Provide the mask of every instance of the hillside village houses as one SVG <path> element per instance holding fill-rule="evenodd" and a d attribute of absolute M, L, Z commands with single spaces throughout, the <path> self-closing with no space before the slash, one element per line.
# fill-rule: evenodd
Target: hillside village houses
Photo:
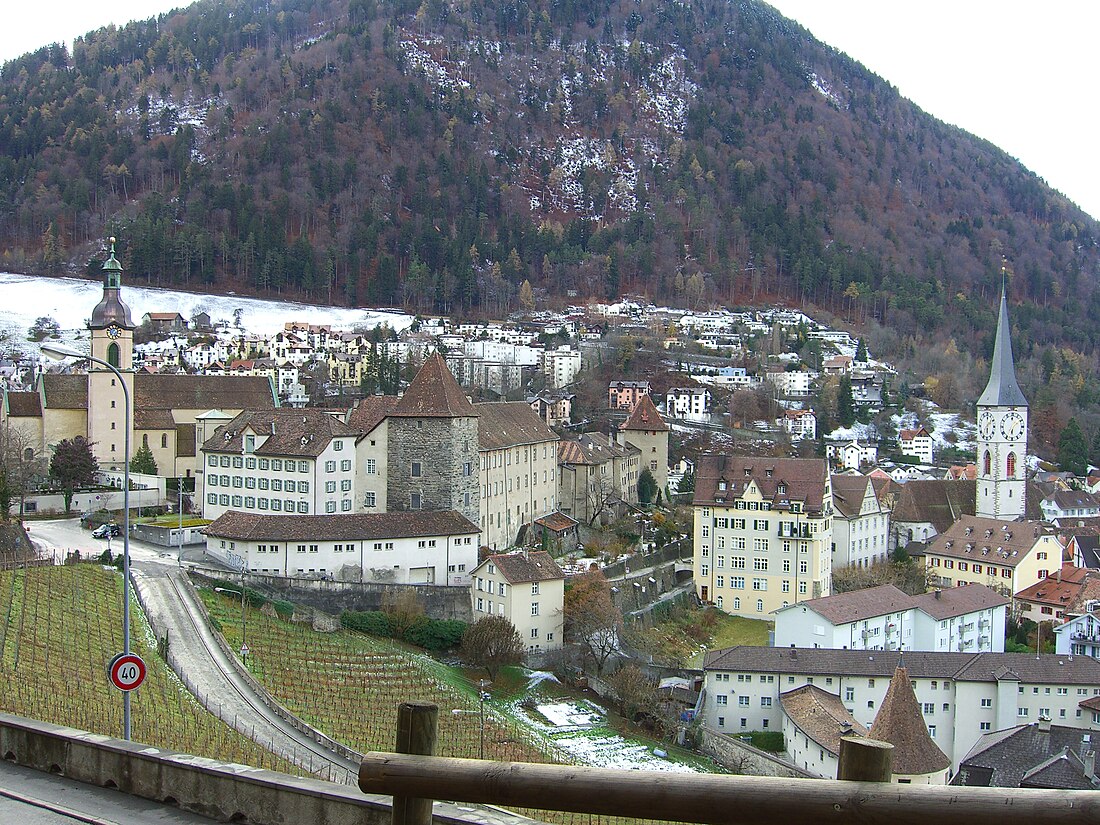
<path fill-rule="evenodd" d="M 921 464 L 929 465 L 933 464 L 933 455 L 934 441 L 925 427 L 918 427 L 914 429 L 902 429 L 899 434 L 899 449 L 902 455 L 913 457 Z"/>

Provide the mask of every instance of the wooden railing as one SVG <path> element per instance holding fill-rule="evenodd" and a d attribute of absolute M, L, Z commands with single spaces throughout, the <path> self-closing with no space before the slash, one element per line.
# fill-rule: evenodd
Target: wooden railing
<path fill-rule="evenodd" d="M 434 757 L 434 705 L 410 703 L 399 708 L 399 753 L 367 752 L 360 767 L 359 784 L 363 792 L 394 795 L 393 825 L 427 825 L 431 816 L 431 799 L 679 822 L 749 825 L 942 825 L 1097 825 L 1100 821 L 1100 792 L 891 784 L 882 782 L 780 778 L 635 771 Z M 859 748 L 844 770 L 877 778 L 889 777 L 890 746 L 875 742 L 871 748 Z"/>

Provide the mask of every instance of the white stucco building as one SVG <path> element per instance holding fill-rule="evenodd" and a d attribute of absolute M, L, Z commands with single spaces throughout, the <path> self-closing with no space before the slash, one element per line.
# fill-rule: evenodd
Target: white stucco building
<path fill-rule="evenodd" d="M 465 586 L 477 561 L 479 529 L 456 511 L 428 511 L 364 514 L 306 516 L 266 515 L 228 511 L 206 527 L 208 553 L 234 569 L 272 575 L 327 578 L 384 583 Z"/>
<path fill-rule="evenodd" d="M 1100 661 L 1088 657 L 1005 653 L 952 653 L 904 652 L 904 662 L 931 738 L 950 759 L 954 769 L 982 734 L 1004 729 L 1045 716 L 1060 724 L 1090 730 L 1100 729 L 1086 703 L 1100 695 Z M 706 725 L 730 734 L 763 729 L 783 729 L 780 694 L 810 683 L 838 696 L 857 721 L 870 728 L 900 660 L 898 651 L 879 651 L 792 649 L 741 646 L 707 653 L 704 663 L 704 697 L 702 711 Z"/>
<path fill-rule="evenodd" d="M 789 606 L 775 612 L 775 646 L 782 647 L 875 650 L 904 650 L 958 652 L 1003 652 L 1008 599 L 981 585 L 970 585 L 911 596 L 891 584 L 848 592 Z"/>
<path fill-rule="evenodd" d="M 889 552 L 887 546 L 889 531 L 889 511 L 880 501 L 870 477 L 858 475 L 832 475 L 834 514 L 832 532 L 832 566 L 834 570 L 850 566 L 867 567 L 874 563 L 887 560 Z"/>

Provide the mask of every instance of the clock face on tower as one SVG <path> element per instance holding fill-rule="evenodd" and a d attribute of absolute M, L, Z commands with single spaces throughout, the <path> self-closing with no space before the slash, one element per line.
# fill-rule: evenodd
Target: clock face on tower
<path fill-rule="evenodd" d="M 996 429 L 996 420 L 993 414 L 989 410 L 981 413 L 978 419 L 978 429 L 980 437 L 984 440 L 989 440 L 995 435 Z"/>
<path fill-rule="evenodd" d="M 122 333 L 122 329 L 120 326 L 112 324 L 112 325 L 108 327 L 106 331 L 108 336 L 113 339 L 118 339 Z"/>
<path fill-rule="evenodd" d="M 1024 434 L 1025 424 L 1023 416 L 1016 412 L 1009 412 L 1003 419 L 1001 423 L 1001 433 L 1006 440 L 1015 441 L 1021 438 Z"/>

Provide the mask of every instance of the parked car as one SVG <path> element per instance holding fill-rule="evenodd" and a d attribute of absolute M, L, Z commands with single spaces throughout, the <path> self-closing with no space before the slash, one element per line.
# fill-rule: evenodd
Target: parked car
<path fill-rule="evenodd" d="M 121 529 L 118 524 L 110 523 L 106 523 L 101 525 L 92 532 L 92 537 L 99 539 L 104 539 L 109 537 L 117 537 L 121 536 Z"/>

